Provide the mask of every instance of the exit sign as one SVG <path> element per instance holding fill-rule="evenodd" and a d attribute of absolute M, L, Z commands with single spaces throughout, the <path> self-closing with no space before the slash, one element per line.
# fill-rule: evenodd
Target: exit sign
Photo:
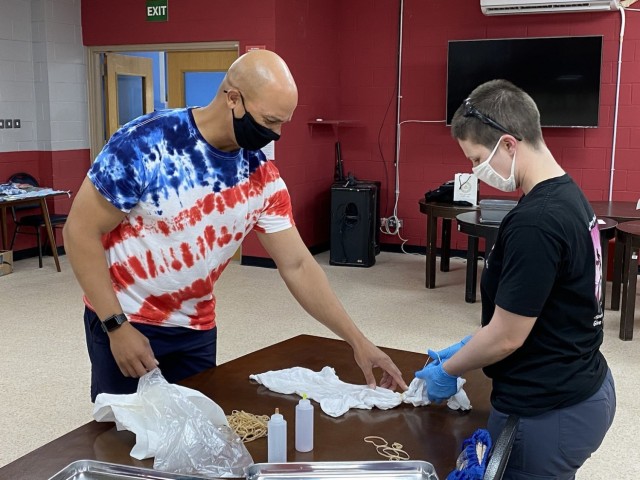
<path fill-rule="evenodd" d="M 168 19 L 168 0 L 146 0 L 146 20 L 152 22 L 166 22 Z"/>

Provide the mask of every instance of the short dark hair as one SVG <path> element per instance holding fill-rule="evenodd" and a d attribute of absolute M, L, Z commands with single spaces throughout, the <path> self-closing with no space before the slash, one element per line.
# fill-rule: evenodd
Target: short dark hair
<path fill-rule="evenodd" d="M 540 115 L 534 100 L 525 92 L 507 80 L 490 80 L 475 88 L 467 98 L 477 111 L 497 123 L 513 135 L 529 143 L 535 148 L 543 141 L 540 123 Z M 457 140 L 468 140 L 492 149 L 504 132 L 472 115 L 466 116 L 464 102 L 454 114 L 451 127 L 451 135 Z"/>

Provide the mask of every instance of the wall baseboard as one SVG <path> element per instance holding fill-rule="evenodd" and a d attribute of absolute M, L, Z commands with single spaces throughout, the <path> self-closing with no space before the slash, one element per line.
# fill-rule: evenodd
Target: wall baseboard
<path fill-rule="evenodd" d="M 13 251 L 13 257 L 14 261 L 30 258 L 38 257 L 38 247 L 34 247 L 30 248 L 16 251 Z M 52 256 L 51 253 L 52 253 L 48 245 L 43 248 L 43 257 Z M 64 246 L 58 246 L 57 249 L 58 257 L 66 254 Z"/>
<path fill-rule="evenodd" d="M 250 256 L 242 255 L 241 260 L 241 265 L 246 266 L 251 266 L 265 268 L 270 268 L 272 269 L 277 268 L 275 262 L 271 258 L 267 257 L 262 257 Z M 309 250 L 313 256 L 315 255 L 329 250 L 329 246 L 328 242 L 314 246 L 310 247 L 309 246 Z"/>

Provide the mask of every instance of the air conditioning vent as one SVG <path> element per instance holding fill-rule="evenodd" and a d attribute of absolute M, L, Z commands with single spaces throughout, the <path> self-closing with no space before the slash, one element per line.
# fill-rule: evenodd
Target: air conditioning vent
<path fill-rule="evenodd" d="M 544 2 L 537 0 L 481 0 L 481 7 L 483 14 L 488 15 L 540 14 L 541 13 L 560 13 L 564 12 L 569 13 L 595 11 L 610 11 L 619 9 L 618 4 L 615 0 L 599 0 L 583 1 L 561 0 L 555 0 Z"/>

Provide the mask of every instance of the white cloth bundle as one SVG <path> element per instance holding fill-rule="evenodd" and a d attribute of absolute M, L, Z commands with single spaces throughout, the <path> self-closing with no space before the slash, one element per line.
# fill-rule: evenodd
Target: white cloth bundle
<path fill-rule="evenodd" d="M 339 379 L 332 367 L 325 366 L 319 373 L 306 368 L 298 367 L 250 375 L 251 379 L 278 393 L 304 395 L 318 402 L 322 411 L 333 417 L 339 417 L 352 408 L 369 409 L 376 407 L 382 409 L 391 409 L 403 403 L 409 403 L 415 406 L 430 405 L 423 379 L 414 378 L 405 393 L 399 393 L 385 388 L 377 387 L 373 389 L 366 385 L 356 385 L 343 382 Z M 471 404 L 462 387 L 466 383 L 464 379 L 458 378 L 458 392 L 447 401 L 448 408 L 467 410 L 471 409 Z"/>

